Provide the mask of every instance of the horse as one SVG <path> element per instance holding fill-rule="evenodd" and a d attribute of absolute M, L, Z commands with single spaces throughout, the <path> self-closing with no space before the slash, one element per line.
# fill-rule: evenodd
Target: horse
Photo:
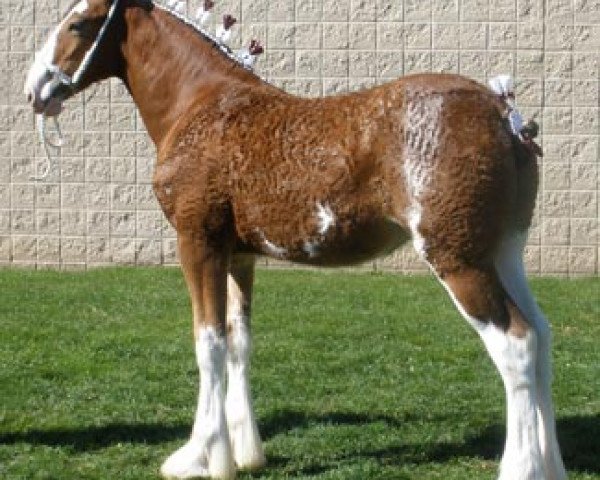
<path fill-rule="evenodd" d="M 25 93 L 36 115 L 57 118 L 64 101 L 94 83 L 113 76 L 123 80 L 158 151 L 152 186 L 164 213 L 176 231 L 181 266 L 191 299 L 196 357 L 200 375 L 197 411 L 189 440 L 163 463 L 160 472 L 165 478 L 234 478 L 236 471 L 260 469 L 266 461 L 252 405 L 249 381 L 251 299 L 256 257 L 267 256 L 311 266 L 353 265 L 388 253 L 410 240 L 468 323 L 478 333 L 505 385 L 507 411 L 506 440 L 499 470 L 500 480 L 563 480 L 567 478 L 556 436 L 555 417 L 551 394 L 551 330 L 527 283 L 522 257 L 538 188 L 537 157 L 513 126 L 510 92 L 500 96 L 488 87 L 458 75 L 416 74 L 356 93 L 313 99 L 296 97 L 268 83 L 210 33 L 182 15 L 179 6 L 165 7 L 148 0 L 76 0 L 38 53 L 26 78 Z"/>

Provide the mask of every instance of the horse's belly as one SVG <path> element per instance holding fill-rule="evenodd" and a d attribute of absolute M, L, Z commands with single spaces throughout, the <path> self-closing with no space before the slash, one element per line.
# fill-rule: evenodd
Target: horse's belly
<path fill-rule="evenodd" d="M 356 222 L 351 219 L 338 221 L 326 231 L 315 235 L 302 236 L 290 231 L 285 241 L 277 241 L 269 239 L 266 234 L 260 235 L 257 247 L 258 251 L 269 256 L 302 264 L 318 266 L 341 266 L 358 264 L 392 252 L 409 238 L 408 232 L 392 219 L 379 218 L 360 222 Z"/>

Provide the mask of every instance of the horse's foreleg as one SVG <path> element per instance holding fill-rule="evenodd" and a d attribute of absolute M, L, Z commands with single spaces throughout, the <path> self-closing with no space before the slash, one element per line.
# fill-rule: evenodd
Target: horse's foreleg
<path fill-rule="evenodd" d="M 207 477 L 219 479 L 227 479 L 235 477 L 235 469 L 226 420 L 224 398 L 227 347 L 225 319 L 227 278 L 227 255 L 211 248 L 193 235 L 179 234 L 178 241 L 182 268 L 190 294 L 193 310 L 196 356 L 200 374 L 200 385 L 196 417 L 191 436 L 187 444 L 170 456 L 162 466 L 161 472 L 165 477 L 180 479 L 186 478 Z"/>
<path fill-rule="evenodd" d="M 227 291 L 228 300 L 227 307 L 228 351 L 227 361 L 228 381 L 228 389 L 226 399 L 226 414 L 235 462 L 240 469 L 251 470 L 261 468 L 266 462 L 264 453 L 252 406 L 249 375 L 251 343 L 250 320 L 255 258 L 251 256 L 237 256 L 232 259 L 229 272 Z"/>

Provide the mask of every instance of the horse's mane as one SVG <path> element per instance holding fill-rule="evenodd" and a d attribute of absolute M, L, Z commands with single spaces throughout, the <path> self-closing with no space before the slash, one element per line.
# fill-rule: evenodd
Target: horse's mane
<path fill-rule="evenodd" d="M 160 9 L 173 16 L 193 30 L 205 40 L 214 48 L 221 52 L 225 56 L 241 67 L 254 74 L 262 80 L 266 82 L 266 79 L 256 73 L 253 67 L 244 64 L 239 54 L 235 52 L 226 44 L 220 41 L 211 33 L 198 22 L 196 22 L 176 9 L 162 4 L 156 0 L 150 0 L 151 5 Z"/>

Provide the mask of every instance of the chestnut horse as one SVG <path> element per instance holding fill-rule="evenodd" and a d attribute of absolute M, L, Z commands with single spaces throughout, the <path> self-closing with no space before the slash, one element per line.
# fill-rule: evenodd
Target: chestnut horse
<path fill-rule="evenodd" d="M 189 441 L 165 461 L 160 472 L 167 478 L 233 478 L 237 469 L 257 469 L 266 463 L 252 407 L 249 388 L 250 314 L 255 256 L 264 255 L 316 266 L 349 265 L 389 253 L 408 239 L 448 292 L 461 314 L 481 337 L 506 386 L 507 436 L 499 476 L 502 480 L 564 480 L 566 476 L 557 441 L 551 393 L 550 328 L 526 284 L 522 255 L 534 207 L 538 180 L 536 157 L 511 127 L 509 101 L 476 82 L 455 75 L 417 74 L 356 94 L 306 100 L 281 91 L 258 77 L 213 37 L 177 13 L 146 0 L 83 0 L 76 2 L 37 55 L 26 82 L 26 93 L 36 113 L 48 116 L 59 114 L 64 100 L 96 81 L 115 75 L 128 87 L 158 152 L 153 186 L 163 211 L 177 232 L 181 265 L 191 297 L 200 386 L 196 418 Z"/>

